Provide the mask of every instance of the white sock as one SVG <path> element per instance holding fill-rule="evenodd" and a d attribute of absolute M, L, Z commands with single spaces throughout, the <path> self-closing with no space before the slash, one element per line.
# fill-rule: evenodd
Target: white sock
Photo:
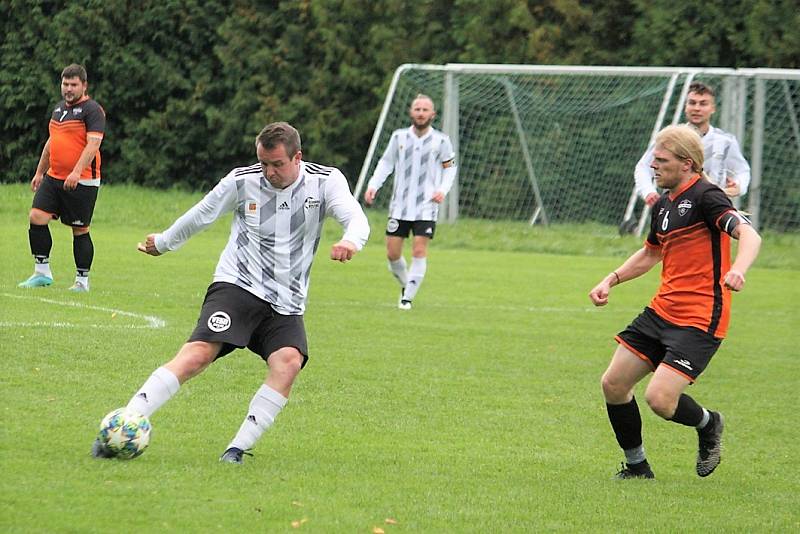
<path fill-rule="evenodd" d="M 408 281 L 405 287 L 403 299 L 411 301 L 414 298 L 425 276 L 427 261 L 425 257 L 419 258 L 413 257 L 409 272 Z"/>
<path fill-rule="evenodd" d="M 405 287 L 407 280 L 407 264 L 405 259 L 406 258 L 402 257 L 395 261 L 388 260 L 388 265 L 389 269 L 398 281 L 400 283 L 401 287 Z"/>
<path fill-rule="evenodd" d="M 707 409 L 703 408 L 703 415 L 700 422 L 696 427 L 696 428 L 701 429 L 705 428 L 711 419 L 711 417 L 710 413 Z"/>
<path fill-rule="evenodd" d="M 178 379 L 171 371 L 164 367 L 159 367 L 150 376 L 142 386 L 130 400 L 126 406 L 130 410 L 142 414 L 149 417 L 175 394 L 181 386 Z"/>
<path fill-rule="evenodd" d="M 637 464 L 643 462 L 646 458 L 645 451 L 643 445 L 641 445 L 633 449 L 628 449 L 624 450 L 624 454 L 626 458 L 626 463 L 630 465 L 633 464 Z"/>
<path fill-rule="evenodd" d="M 49 258 L 45 258 L 40 261 L 38 257 L 34 265 L 34 270 L 35 274 L 39 274 L 52 278 L 52 274 L 49 261 Z"/>
<path fill-rule="evenodd" d="M 267 385 L 262 385 L 256 393 L 250 403 L 248 413 L 236 435 L 230 443 L 227 448 L 235 447 L 245 451 L 252 448 L 264 432 L 270 427 L 281 410 L 286 404 L 288 399 Z"/>

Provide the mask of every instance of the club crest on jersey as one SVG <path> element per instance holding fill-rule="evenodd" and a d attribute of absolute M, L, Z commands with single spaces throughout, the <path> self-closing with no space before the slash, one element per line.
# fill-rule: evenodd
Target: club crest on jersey
<path fill-rule="evenodd" d="M 387 228 L 387 232 L 394 232 L 398 230 L 399 224 L 398 220 L 393 218 L 388 219 Z"/>
<path fill-rule="evenodd" d="M 74 115 L 78 115 L 82 113 L 82 108 L 78 107 L 77 108 L 73 108 L 73 113 Z"/>
<path fill-rule="evenodd" d="M 222 311 L 217 311 L 212 314 L 209 318 L 207 322 L 208 328 L 214 332 L 221 332 L 226 330 L 230 328 L 231 324 L 231 320 L 229 315 Z"/>
<path fill-rule="evenodd" d="M 320 200 L 316 199 L 312 197 L 307 197 L 304 202 L 304 205 L 305 209 L 318 209 L 320 205 Z"/>
<path fill-rule="evenodd" d="M 685 199 L 679 203 L 678 208 L 678 212 L 680 216 L 684 216 L 686 212 L 692 208 L 692 204 L 691 200 Z"/>

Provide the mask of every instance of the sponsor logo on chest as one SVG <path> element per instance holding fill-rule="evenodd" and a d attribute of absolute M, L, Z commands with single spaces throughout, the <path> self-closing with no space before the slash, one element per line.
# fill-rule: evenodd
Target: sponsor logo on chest
<path fill-rule="evenodd" d="M 310 196 L 305 199 L 304 204 L 304 208 L 307 210 L 314 209 L 318 209 L 320 205 L 320 200 L 316 199 Z"/>

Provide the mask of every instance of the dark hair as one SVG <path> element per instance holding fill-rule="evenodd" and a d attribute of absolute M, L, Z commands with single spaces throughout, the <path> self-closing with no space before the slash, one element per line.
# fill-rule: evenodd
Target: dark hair
<path fill-rule="evenodd" d="M 708 94 L 712 97 L 715 97 L 715 93 L 712 87 L 703 83 L 703 82 L 696 81 L 691 83 L 689 87 L 688 93 Z"/>
<path fill-rule="evenodd" d="M 301 149 L 301 141 L 300 136 L 297 130 L 289 124 L 285 122 L 276 122 L 266 125 L 256 138 L 256 145 L 260 144 L 267 149 L 272 149 L 280 144 L 284 145 L 287 154 L 289 158 L 294 157 Z"/>
<path fill-rule="evenodd" d="M 71 78 L 78 77 L 84 84 L 87 80 L 87 74 L 86 70 L 83 66 L 74 63 L 64 68 L 61 74 L 61 79 L 67 78 Z"/>

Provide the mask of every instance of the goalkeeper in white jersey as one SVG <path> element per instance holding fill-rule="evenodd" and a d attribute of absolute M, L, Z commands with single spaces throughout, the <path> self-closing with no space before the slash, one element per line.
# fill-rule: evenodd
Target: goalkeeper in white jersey
<path fill-rule="evenodd" d="M 434 238 L 439 205 L 452 187 L 456 174 L 455 155 L 450 137 L 430 126 L 436 114 L 432 98 L 419 93 L 413 100 L 409 112 L 412 122 L 410 128 L 398 129 L 392 133 L 389 143 L 368 183 L 364 198 L 368 205 L 372 204 L 379 190 L 389 175 L 394 173 L 394 185 L 390 204 L 386 235 L 387 256 L 389 268 L 401 286 L 401 295 L 397 307 L 402 310 L 409 310 L 426 273 L 428 243 Z M 412 249 L 412 260 L 409 268 L 403 254 L 404 241 L 412 231 L 414 235 Z"/>
<path fill-rule="evenodd" d="M 295 378 L 309 357 L 303 317 L 312 261 L 318 245 L 325 216 L 330 215 L 344 227 L 344 236 L 331 247 L 330 259 L 346 263 L 366 242 L 370 233 L 367 218 L 351 192 L 343 174 L 335 168 L 303 161 L 298 131 L 286 123 L 273 123 L 265 127 L 256 139 L 257 164 L 232 170 L 199 202 L 162 233 L 149 235 L 138 247 L 140 251 L 155 256 L 177 249 L 192 236 L 225 214 L 233 212 L 230 238 L 220 258 L 205 298 L 195 330 L 173 359 L 155 371 L 129 401 L 127 409 L 148 417 L 173 396 L 184 382 L 200 373 L 214 361 L 236 349 L 247 347 L 265 360 L 268 368 L 266 379 L 253 398 L 241 427 L 222 455 L 219 461 L 239 464 L 285 405 Z M 92 449 L 93 457 L 112 458 L 113 452 L 96 439 Z"/>
<path fill-rule="evenodd" d="M 701 82 L 695 82 L 690 85 L 684 110 L 689 125 L 693 126 L 701 136 L 703 144 L 705 161 L 704 170 L 714 183 L 722 189 L 729 198 L 746 195 L 750 181 L 750 167 L 742 154 L 735 136 L 711 125 L 710 119 L 715 110 L 715 93 L 711 87 Z M 634 174 L 637 192 L 647 205 L 652 207 L 660 196 L 653 182 L 654 176 L 650 165 L 653 159 L 653 149 L 651 145 L 637 164 Z"/>

